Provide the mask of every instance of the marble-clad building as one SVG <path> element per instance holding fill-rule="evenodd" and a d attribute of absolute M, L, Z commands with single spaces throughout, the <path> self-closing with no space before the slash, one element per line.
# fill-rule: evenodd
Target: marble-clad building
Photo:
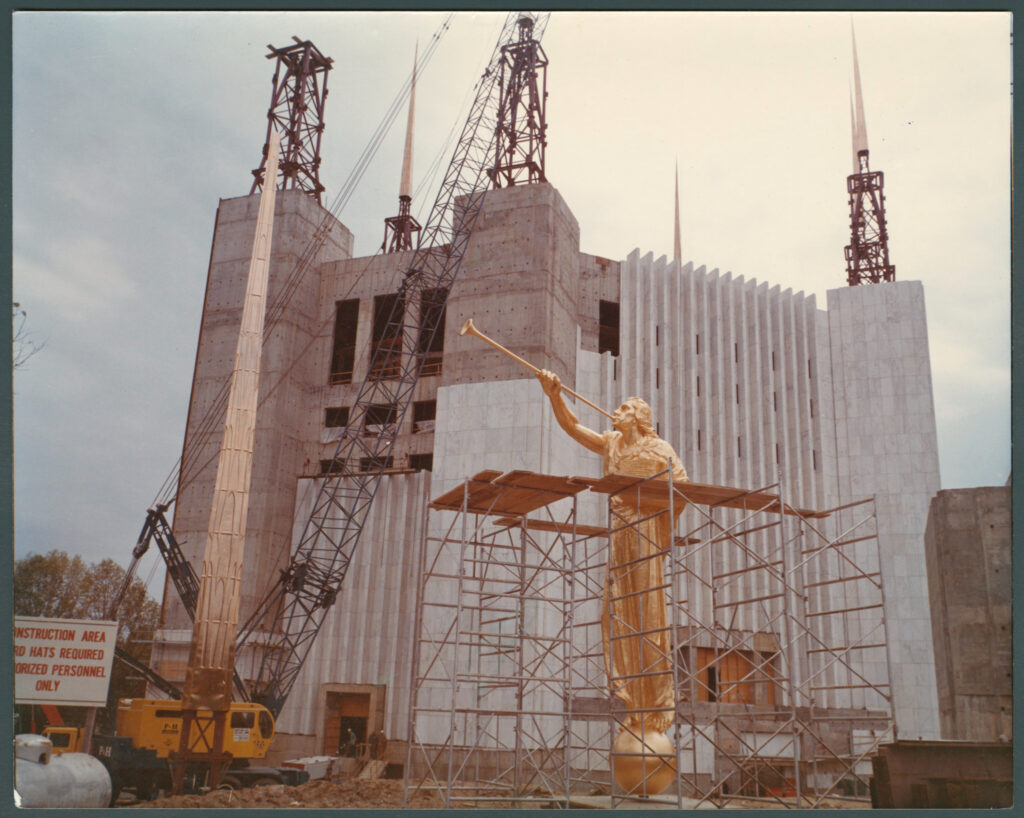
<path fill-rule="evenodd" d="M 634 252 L 617 261 L 581 251 L 579 224 L 555 187 L 545 182 L 490 191 L 447 303 L 443 347 L 420 380 L 351 569 L 278 721 L 275 759 L 334 751 L 341 726 L 355 723 L 400 741 L 407 738 L 417 554 L 422 542 L 426 503 L 481 468 L 599 476 L 601 462 L 562 434 L 532 373 L 457 329 L 471 316 L 482 331 L 534 364 L 557 371 L 565 383 L 607 409 L 633 394 L 649 399 L 661 436 L 673 445 L 694 481 L 754 489 L 780 481 L 795 503 L 823 509 L 872 495 L 876 500 L 896 723 L 900 737 L 939 736 L 923 538 L 929 502 L 940 486 L 923 289 L 919 282 L 891 282 L 830 290 L 823 308 L 810 296 L 769 283 Z M 349 231 L 335 222 L 320 257 L 302 273 L 294 313 L 275 333 L 268 347 L 258 420 L 242 620 L 295 546 L 371 356 L 376 312 L 393 292 L 412 255 L 408 251 L 353 259 Z M 231 251 L 255 217 L 257 196 L 226 200 L 219 205 L 185 446 L 185 462 L 197 462 L 192 447 L 217 447 L 221 430 L 201 431 L 198 420 L 219 389 L 226 340 L 237 328 L 238 308 L 230 297 L 239 264 Z M 278 197 L 270 288 L 271 302 L 293 273 L 294 262 L 327 212 L 297 193 Z M 200 559 L 215 463 L 192 475 L 176 506 L 175 533 L 192 562 Z M 169 591 L 154 656 L 155 671 L 180 682 L 189 645 L 189 620 Z M 606 419 L 579 405 L 581 422 L 604 430 Z M 885 678 L 884 658 L 865 672 Z"/>

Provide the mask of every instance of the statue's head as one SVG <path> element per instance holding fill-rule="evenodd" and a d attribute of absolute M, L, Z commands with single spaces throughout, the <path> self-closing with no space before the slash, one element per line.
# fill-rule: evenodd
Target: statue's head
<path fill-rule="evenodd" d="M 612 427 L 621 430 L 634 423 L 640 435 L 645 436 L 656 436 L 656 431 L 653 424 L 651 408 L 646 401 L 638 397 L 630 397 L 613 413 Z"/>

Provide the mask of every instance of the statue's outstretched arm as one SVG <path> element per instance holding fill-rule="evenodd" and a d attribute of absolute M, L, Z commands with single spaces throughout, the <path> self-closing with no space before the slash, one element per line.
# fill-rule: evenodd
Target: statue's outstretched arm
<path fill-rule="evenodd" d="M 604 454 L 606 444 L 602 435 L 580 424 L 576 416 L 565 403 L 561 395 L 561 385 L 559 377 L 555 374 L 547 370 L 541 370 L 538 374 L 538 378 L 545 393 L 549 398 L 556 418 L 563 429 L 574 439 L 590 450 L 600 454 Z"/>

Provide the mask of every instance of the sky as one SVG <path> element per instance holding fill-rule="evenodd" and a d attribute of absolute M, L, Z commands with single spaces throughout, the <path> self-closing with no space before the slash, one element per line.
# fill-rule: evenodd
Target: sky
<path fill-rule="evenodd" d="M 672 255 L 675 165 L 678 161 L 683 260 L 814 295 L 823 309 L 827 290 L 845 286 L 844 247 L 850 239 L 846 178 L 852 171 L 850 96 L 852 78 L 851 21 L 856 32 L 872 170 L 884 171 L 890 255 L 898 279 L 924 282 L 942 479 L 944 489 L 1005 484 L 1010 472 L 1010 295 L 1011 19 L 1009 13 L 553 12 L 542 41 L 549 64 L 547 175 L 580 222 L 582 251 L 621 260 L 634 250 Z M 325 205 L 333 201 L 411 70 L 416 43 L 423 51 L 446 16 L 440 12 L 17 12 L 13 22 L 13 297 L 26 311 L 31 339 L 46 346 L 14 374 L 15 557 L 61 549 L 93 562 L 109 557 L 126 565 L 146 513 L 181 454 L 217 200 L 248 194 L 264 139 L 273 68 L 266 45 L 286 46 L 296 34 L 332 58 L 321 169 Z M 497 40 L 504 13 L 456 13 L 417 85 L 413 213 L 425 221 L 440 180 L 429 168 L 446 166 L 477 80 Z M 405 118 L 402 112 L 339 218 L 355 233 L 355 254 L 372 255 L 383 240 L 384 218 L 396 214 Z M 139 571 L 144 580 L 163 574 L 154 550 Z"/>

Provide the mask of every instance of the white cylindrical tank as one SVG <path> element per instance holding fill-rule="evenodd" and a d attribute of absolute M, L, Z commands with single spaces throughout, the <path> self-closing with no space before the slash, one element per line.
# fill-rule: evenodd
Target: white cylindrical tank
<path fill-rule="evenodd" d="M 83 753 L 68 753 L 53 755 L 51 741 L 45 737 L 31 734 L 21 734 L 15 737 L 15 805 L 22 808 L 104 808 L 110 805 L 112 785 L 108 771 L 98 759 Z"/>

